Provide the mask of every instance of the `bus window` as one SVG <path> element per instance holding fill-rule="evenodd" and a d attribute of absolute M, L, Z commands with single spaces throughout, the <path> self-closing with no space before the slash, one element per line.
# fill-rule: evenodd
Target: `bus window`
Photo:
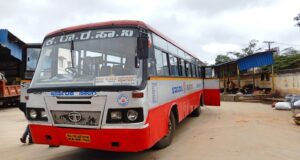
<path fill-rule="evenodd" d="M 191 64 L 192 73 L 192 77 L 197 77 L 196 73 L 196 69 L 194 64 Z"/>
<path fill-rule="evenodd" d="M 197 69 L 198 69 L 196 65 L 193 65 L 195 77 L 198 77 L 198 73 Z"/>
<path fill-rule="evenodd" d="M 36 67 L 40 52 L 41 49 L 39 48 L 27 48 L 27 57 L 26 70 L 29 71 L 34 71 Z"/>
<path fill-rule="evenodd" d="M 214 68 L 210 67 L 205 67 L 205 78 L 215 78 Z"/>
<path fill-rule="evenodd" d="M 191 70 L 190 65 L 186 60 L 185 62 L 186 76 L 187 77 L 191 77 Z"/>
<path fill-rule="evenodd" d="M 201 67 L 199 65 L 198 70 L 198 74 L 200 78 L 202 78 Z"/>
<path fill-rule="evenodd" d="M 183 59 L 180 60 L 181 72 L 181 76 L 185 77 L 186 75 L 186 70 L 185 72 L 186 68 L 185 70 L 185 64 Z"/>
<path fill-rule="evenodd" d="M 174 76 L 178 76 L 179 75 L 178 70 L 178 68 L 177 57 L 173 56 L 174 55 L 169 55 L 170 67 L 171 75 Z"/>
<path fill-rule="evenodd" d="M 155 49 L 156 66 L 157 74 L 157 75 L 162 76 L 168 76 L 169 74 L 169 70 L 167 60 L 167 54 L 159 50 Z"/>

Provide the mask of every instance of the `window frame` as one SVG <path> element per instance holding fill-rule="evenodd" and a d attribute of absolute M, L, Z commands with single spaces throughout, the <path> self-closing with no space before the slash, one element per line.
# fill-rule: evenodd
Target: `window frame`
<path fill-rule="evenodd" d="M 176 77 L 183 77 L 192 78 L 201 77 L 201 66 L 197 63 L 201 61 L 196 58 L 185 51 L 175 45 L 171 42 L 165 39 L 159 35 L 153 32 L 151 32 L 152 36 L 152 43 L 154 62 L 155 60 L 154 66 L 155 70 L 155 74 L 148 74 L 148 76 L 155 76 Z M 159 50 L 162 53 L 166 54 L 168 69 L 168 75 L 162 75 L 158 73 L 157 66 L 157 62 L 155 50 Z M 176 67 L 177 71 L 174 75 L 171 70 L 171 62 L 171 58 L 175 58 L 177 62 L 176 61 L 177 66 Z"/>

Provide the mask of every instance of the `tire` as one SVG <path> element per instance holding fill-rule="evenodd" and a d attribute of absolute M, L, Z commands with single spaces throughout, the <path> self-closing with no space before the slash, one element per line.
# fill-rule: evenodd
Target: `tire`
<path fill-rule="evenodd" d="M 170 117 L 169 115 L 168 130 L 168 134 L 164 136 L 161 140 L 156 143 L 153 148 L 156 149 L 161 149 L 165 148 L 170 145 L 173 139 L 173 137 L 176 125 L 175 117 L 173 113 L 171 111 Z"/>
<path fill-rule="evenodd" d="M 199 117 L 201 113 L 201 106 L 203 106 L 202 96 L 200 100 L 200 105 L 191 113 L 191 117 Z"/>
<path fill-rule="evenodd" d="M 192 117 L 199 117 L 201 113 L 201 108 L 199 105 L 191 114 Z"/>

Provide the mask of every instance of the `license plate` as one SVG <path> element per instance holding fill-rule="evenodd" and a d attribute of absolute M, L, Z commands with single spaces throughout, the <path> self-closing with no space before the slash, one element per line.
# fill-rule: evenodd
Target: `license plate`
<path fill-rule="evenodd" d="M 66 136 L 67 140 L 73 142 L 77 142 L 90 143 L 91 140 L 90 135 L 78 134 L 73 134 L 67 133 Z"/>

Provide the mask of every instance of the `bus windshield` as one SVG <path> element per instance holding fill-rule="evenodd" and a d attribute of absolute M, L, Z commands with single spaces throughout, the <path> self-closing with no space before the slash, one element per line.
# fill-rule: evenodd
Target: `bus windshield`
<path fill-rule="evenodd" d="M 138 29 L 128 28 L 114 28 L 112 29 L 92 30 L 77 32 L 70 34 L 48 38 L 44 42 L 39 60 L 34 77 L 30 88 L 45 88 L 68 87 L 74 87 L 87 86 L 91 87 L 104 86 L 140 86 L 142 79 L 142 67 L 136 68 L 135 60 L 137 49 L 137 41 Z"/>

